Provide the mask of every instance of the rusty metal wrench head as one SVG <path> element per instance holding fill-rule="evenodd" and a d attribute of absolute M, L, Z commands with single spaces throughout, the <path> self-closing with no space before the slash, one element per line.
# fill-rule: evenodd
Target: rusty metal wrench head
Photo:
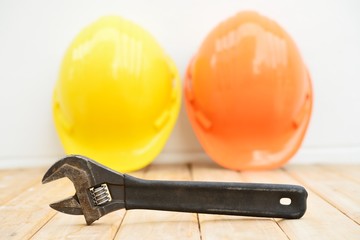
<path fill-rule="evenodd" d="M 50 204 L 51 207 L 56 210 L 65 213 L 75 215 L 84 215 L 86 221 L 88 225 L 108 213 L 125 207 L 124 202 L 120 199 L 124 199 L 123 192 L 124 181 L 123 177 L 124 175 L 113 171 L 83 156 L 75 155 L 70 155 L 60 160 L 50 167 L 42 179 L 42 183 L 46 183 L 65 177 L 71 180 L 74 185 L 76 191 L 75 195 L 61 201 Z M 109 188 L 114 188 L 116 185 L 116 189 L 113 189 L 112 194 L 115 199 L 111 197 Z"/>

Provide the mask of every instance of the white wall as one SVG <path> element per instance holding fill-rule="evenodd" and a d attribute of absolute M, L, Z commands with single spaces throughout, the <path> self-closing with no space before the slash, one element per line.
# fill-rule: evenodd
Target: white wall
<path fill-rule="evenodd" d="M 356 0 L 350 1 L 316 1 L 304 0 L 300 1 L 260 0 L 254 1 L 214 0 L 189 0 L 173 1 L 161 0 L 151 1 L 143 0 L 121 1 L 79 1 L 69 0 L 55 1 L 41 0 L 35 1 L 4 0 L 0 2 L 0 167 L 49 164 L 64 154 L 54 129 L 51 116 L 51 99 L 52 89 L 57 78 L 59 65 L 65 50 L 72 39 L 82 28 L 102 15 L 111 14 L 121 15 L 136 22 L 152 33 L 175 61 L 182 75 L 190 58 L 211 28 L 221 21 L 241 10 L 255 10 L 275 20 L 287 30 L 296 41 L 309 68 L 313 79 L 315 98 L 313 117 L 303 146 L 292 162 L 360 162 L 360 24 L 360 2 Z M 201 148 L 194 136 L 183 109 L 170 139 L 163 152 L 156 161 L 161 162 L 186 161 L 205 158 Z"/>

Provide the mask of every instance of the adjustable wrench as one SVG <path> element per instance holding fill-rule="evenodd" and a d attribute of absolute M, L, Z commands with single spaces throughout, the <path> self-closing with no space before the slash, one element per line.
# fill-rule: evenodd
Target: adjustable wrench
<path fill-rule="evenodd" d="M 69 155 L 55 163 L 44 175 L 42 182 L 47 183 L 66 176 L 73 182 L 76 192 L 74 196 L 49 205 L 54 209 L 67 214 L 78 215 L 84 215 L 87 224 L 89 225 L 103 216 L 119 209 L 146 209 L 187 212 L 264 217 L 294 219 L 302 217 L 306 210 L 307 191 L 303 187 L 294 185 L 249 183 L 202 182 L 190 181 L 165 181 L 145 180 L 116 172 L 86 157 L 78 155 Z M 280 199 L 287 199 L 292 202 L 284 204 Z"/>

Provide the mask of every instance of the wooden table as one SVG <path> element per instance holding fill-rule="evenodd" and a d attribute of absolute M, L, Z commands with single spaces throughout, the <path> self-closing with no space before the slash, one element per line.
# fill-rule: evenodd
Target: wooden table
<path fill-rule="evenodd" d="M 0 170 L 0 239 L 132 239 L 136 240 L 149 239 L 195 239 L 199 240 L 216 239 L 350 239 L 360 239 L 360 165 L 289 165 L 282 169 L 272 171 L 256 172 L 238 172 L 226 170 L 212 164 L 199 163 L 179 165 L 153 165 L 132 175 L 148 179 L 192 180 L 259 182 L 299 184 L 305 186 L 309 192 L 307 212 L 301 220 L 290 220 L 242 217 L 236 216 L 214 215 L 155 211 L 145 210 L 117 211 L 105 216 L 90 226 L 86 225 L 83 216 L 74 216 L 58 213 L 50 208 L 48 204 L 66 197 L 74 193 L 73 186 L 69 180 L 63 179 L 48 184 L 42 185 L 40 181 L 46 169 L 34 169 Z"/>

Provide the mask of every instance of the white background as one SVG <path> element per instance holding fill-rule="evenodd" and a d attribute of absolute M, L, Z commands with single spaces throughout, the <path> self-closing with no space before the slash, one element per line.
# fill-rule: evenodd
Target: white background
<path fill-rule="evenodd" d="M 311 73 L 313 81 L 315 98 L 313 115 L 303 146 L 291 162 L 296 163 L 321 162 L 325 163 L 346 162 L 360 162 L 360 1 L 319 1 L 281 1 L 277 0 L 239 1 L 229 0 L 213 1 L 209 0 L 155 1 L 142 0 L 122 1 L 76 1 L 72 0 L 52 1 L 47 0 L 35 1 L 4 0 L 0 2 L 0 167 L 48 165 L 64 154 L 54 129 L 51 114 L 51 97 L 54 84 L 57 79 L 60 61 L 69 43 L 81 29 L 101 16 L 111 14 L 120 15 L 139 24 L 152 33 L 165 50 L 175 61 L 182 75 L 190 59 L 208 32 L 221 21 L 241 10 L 254 10 L 277 21 L 294 38 Z M 158 157 L 157 162 L 179 162 L 198 161 L 206 158 L 189 125 L 183 108 L 178 122 L 162 154 Z"/>

